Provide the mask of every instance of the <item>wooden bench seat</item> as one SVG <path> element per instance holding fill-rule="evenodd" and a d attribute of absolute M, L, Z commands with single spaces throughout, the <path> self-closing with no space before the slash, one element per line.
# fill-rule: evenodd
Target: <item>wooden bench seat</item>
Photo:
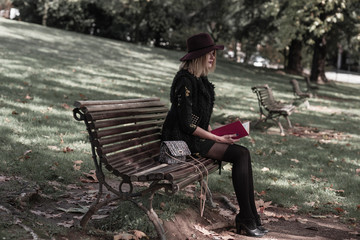
<path fill-rule="evenodd" d="M 267 84 L 263 85 L 257 86 L 252 87 L 252 91 L 257 95 L 258 102 L 260 115 L 260 119 L 258 121 L 255 125 L 262 121 L 266 121 L 270 119 L 276 122 L 279 126 L 281 135 L 285 134 L 281 123 L 279 119 L 282 115 L 286 119 L 288 124 L 289 128 L 292 128 L 291 122 L 289 117 L 295 109 L 295 106 L 291 104 L 285 104 L 280 102 L 275 99 L 273 95 L 272 90 Z M 265 116 L 265 119 L 262 117 Z"/>
<path fill-rule="evenodd" d="M 165 239 L 165 232 L 159 219 L 152 207 L 152 200 L 156 191 L 164 189 L 167 194 L 174 194 L 190 184 L 202 181 L 202 185 L 212 204 L 211 194 L 203 177 L 219 169 L 219 164 L 211 159 L 199 157 L 195 159 L 187 157 L 186 163 L 175 164 L 171 165 L 160 163 L 158 159 L 160 151 L 161 135 L 161 129 L 169 108 L 157 98 L 150 98 L 146 99 L 137 99 L 106 101 L 77 101 L 73 110 L 74 118 L 79 121 L 84 121 L 87 129 L 91 145 L 92 155 L 96 170 L 96 174 L 99 181 L 99 193 L 97 199 L 80 221 L 80 226 L 85 227 L 93 214 L 100 208 L 115 200 L 127 200 L 134 203 L 145 212 L 153 223 L 160 239 Z M 106 182 L 103 167 L 116 176 L 120 177 L 119 188 L 113 188 Z M 149 196 L 149 206 L 147 209 L 135 199 L 143 196 Z M 148 182 L 150 187 L 143 189 L 134 189 L 134 182 Z M 104 186 L 116 196 L 110 199 L 104 198 L 102 190 Z"/>

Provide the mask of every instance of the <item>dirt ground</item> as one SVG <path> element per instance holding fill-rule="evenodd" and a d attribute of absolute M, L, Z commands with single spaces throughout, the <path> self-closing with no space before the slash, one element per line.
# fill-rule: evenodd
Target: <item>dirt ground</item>
<path fill-rule="evenodd" d="M 269 229 L 269 233 L 262 238 L 265 240 L 285 240 L 294 239 L 298 240 L 317 239 L 332 239 L 336 240 L 343 239 L 360 239 L 360 229 L 348 224 L 341 223 L 338 217 L 330 215 L 326 216 L 319 216 L 301 215 L 294 213 L 293 210 L 270 206 L 262 213 L 262 220 L 266 228 Z M 203 240 L 216 239 L 254 239 L 254 238 L 236 234 L 234 220 L 235 214 L 225 215 L 220 212 L 225 210 L 221 206 L 220 210 L 210 210 L 206 211 L 202 219 L 196 209 L 188 209 L 179 214 L 175 217 L 174 221 L 165 223 L 165 227 L 169 231 L 168 236 L 169 239 L 199 239 Z"/>
<path fill-rule="evenodd" d="M 84 210 L 78 206 L 90 205 L 95 198 L 98 184 L 94 183 L 87 183 L 81 188 L 74 185 L 67 185 L 68 193 L 54 200 L 38 192 L 36 185 L 32 185 L 17 177 L 0 176 L 0 184 L 10 184 L 14 181 L 22 183 L 25 187 L 22 192 L 14 191 L 2 192 L 0 199 L 0 216 L 1 222 L 0 239 L 53 239 L 86 240 L 114 239 L 115 234 L 106 236 L 101 233 L 92 234 L 77 227 Z M 294 239 L 298 240 L 315 239 L 360 239 L 359 223 L 353 222 L 342 223 L 338 216 L 332 215 L 320 216 L 302 215 L 296 214 L 296 209 L 286 209 L 274 206 L 269 202 L 258 200 L 257 204 L 260 210 L 263 223 L 270 232 L 261 239 L 282 240 Z M 179 213 L 170 221 L 165 221 L 164 226 L 168 240 L 201 240 L 216 239 L 220 240 L 241 239 L 253 239 L 242 235 L 236 235 L 234 222 L 235 214 L 231 209 L 235 206 L 235 200 L 225 196 L 213 195 L 217 208 L 205 207 L 204 217 L 200 217 L 198 206 L 193 206 Z M 54 224 L 65 228 L 63 233 L 49 233 L 48 225 Z M 93 216 L 99 218 L 105 217 L 116 205 L 111 205 Z M 128 234 L 118 235 L 119 239 L 141 239 L 134 236 L 142 236 L 131 232 Z M 59 183 L 53 182 L 54 188 Z M 2 226 L 7 226 L 6 231 Z"/>

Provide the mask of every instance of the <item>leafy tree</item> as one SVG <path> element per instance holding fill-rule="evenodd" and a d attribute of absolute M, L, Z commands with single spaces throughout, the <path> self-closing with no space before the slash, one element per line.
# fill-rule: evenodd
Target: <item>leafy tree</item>
<path fill-rule="evenodd" d="M 270 41 L 268 37 L 275 29 L 272 23 L 274 18 L 274 14 L 268 14 L 269 10 L 267 9 L 269 0 L 268 1 L 254 0 L 256 1 L 244 0 L 237 3 L 236 12 L 234 15 L 234 21 L 235 21 L 233 33 L 234 38 L 242 44 L 242 48 L 246 55 L 246 58 L 250 57 L 252 53 L 257 52 L 259 43 L 260 44 L 266 47 L 266 43 Z"/>

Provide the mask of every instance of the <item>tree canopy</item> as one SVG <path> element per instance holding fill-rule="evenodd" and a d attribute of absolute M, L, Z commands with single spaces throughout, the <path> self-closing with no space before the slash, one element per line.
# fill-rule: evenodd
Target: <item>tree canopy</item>
<path fill-rule="evenodd" d="M 216 41 L 224 42 L 227 46 L 239 42 L 247 56 L 257 51 L 259 45 L 271 50 L 275 54 L 282 53 L 286 59 L 285 66 L 288 71 L 300 74 L 303 68 L 302 59 L 307 56 L 312 57 L 312 81 L 320 80 L 326 81 L 324 71 L 326 58 L 333 64 L 340 51 L 345 52 L 344 57 L 359 59 L 360 33 L 360 2 L 356 0 L 300 0 L 296 1 L 286 0 L 198 0 L 102 0 L 0 0 L 0 6 L 9 5 L 9 2 L 20 10 L 22 20 L 78 32 L 122 40 L 169 48 L 186 49 L 184 38 L 198 32 L 209 32 Z"/>

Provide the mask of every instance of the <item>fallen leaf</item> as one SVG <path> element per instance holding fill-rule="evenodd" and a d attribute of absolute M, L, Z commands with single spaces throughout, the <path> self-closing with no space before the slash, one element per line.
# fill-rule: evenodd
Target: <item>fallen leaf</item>
<path fill-rule="evenodd" d="M 86 96 L 80 93 L 79 95 L 82 100 L 86 100 L 88 98 Z"/>
<path fill-rule="evenodd" d="M 141 239 L 144 238 L 149 239 L 149 237 L 143 232 L 138 230 L 134 230 L 132 231 L 134 235 L 137 239 Z"/>
<path fill-rule="evenodd" d="M 39 211 L 31 210 L 29 211 L 36 215 L 45 217 L 46 218 L 52 219 L 61 217 L 63 214 L 63 212 L 55 214 L 49 214 L 45 212 Z"/>
<path fill-rule="evenodd" d="M 68 104 L 64 103 L 61 105 L 64 109 L 70 109 L 71 108 Z"/>
<path fill-rule="evenodd" d="M 73 151 L 74 150 L 69 147 L 66 147 L 61 150 L 65 153 Z"/>
<path fill-rule="evenodd" d="M 116 235 L 113 238 L 113 240 L 136 240 L 134 235 L 126 233 L 120 233 Z"/>
<path fill-rule="evenodd" d="M 26 151 L 25 151 L 23 155 L 27 155 L 27 154 L 32 152 L 32 150 L 28 150 Z"/>
<path fill-rule="evenodd" d="M 67 190 L 81 189 L 81 187 L 80 187 L 75 184 L 70 184 L 66 185 L 66 187 Z"/>
<path fill-rule="evenodd" d="M 29 100 L 33 99 L 28 93 L 25 97 L 25 99 Z"/>
<path fill-rule="evenodd" d="M 76 207 L 69 208 L 67 209 L 58 207 L 57 209 L 64 212 L 69 213 L 86 213 L 88 211 L 88 207 L 86 206 L 80 206 L 80 208 L 74 208 Z"/>
<path fill-rule="evenodd" d="M 71 221 L 66 221 L 61 223 L 57 223 L 58 226 L 62 226 L 68 228 L 72 228 L 70 227 L 74 226 L 74 220 L 69 220 Z"/>
<path fill-rule="evenodd" d="M 200 225 L 195 225 L 194 228 L 198 231 L 205 235 L 206 236 L 214 234 L 216 232 L 210 231 L 208 230 L 203 227 L 199 226 Z"/>
<path fill-rule="evenodd" d="M 282 152 L 276 151 L 275 150 L 275 154 L 279 156 L 282 156 Z"/>
<path fill-rule="evenodd" d="M 296 163 L 299 163 L 299 160 L 295 159 L 292 159 L 290 160 Z"/>
<path fill-rule="evenodd" d="M 298 206 L 294 205 L 291 207 L 290 206 L 290 210 L 295 211 L 293 212 L 298 212 L 299 208 L 298 210 Z"/>
<path fill-rule="evenodd" d="M 333 208 L 339 213 L 343 213 L 345 210 L 340 207 L 336 207 L 338 208 Z"/>
<path fill-rule="evenodd" d="M 299 218 L 297 218 L 296 221 L 302 224 L 305 224 L 309 221 L 307 219 Z"/>
<path fill-rule="evenodd" d="M 4 176 L 0 176 L 0 182 L 10 181 L 9 180 L 11 179 L 8 177 Z"/>
<path fill-rule="evenodd" d="M 266 195 L 266 191 L 262 190 L 264 191 L 262 191 L 258 193 L 257 191 L 257 194 L 258 196 L 262 196 Z"/>
<path fill-rule="evenodd" d="M 78 161 L 74 161 L 74 163 L 73 167 L 75 171 L 79 171 L 81 168 L 81 164 L 84 162 L 81 160 L 76 160 Z"/>
<path fill-rule="evenodd" d="M 110 215 L 92 215 L 91 219 L 93 219 L 97 220 L 105 218 L 109 216 Z"/>
<path fill-rule="evenodd" d="M 15 110 L 11 112 L 13 113 L 11 114 L 15 115 L 19 115 L 18 114 Z"/>
<path fill-rule="evenodd" d="M 84 179 L 86 178 L 81 178 L 80 181 L 86 183 L 97 183 L 98 181 L 98 179 L 97 179 L 95 170 L 92 170 L 88 173 L 82 173 L 88 178 Z"/>

